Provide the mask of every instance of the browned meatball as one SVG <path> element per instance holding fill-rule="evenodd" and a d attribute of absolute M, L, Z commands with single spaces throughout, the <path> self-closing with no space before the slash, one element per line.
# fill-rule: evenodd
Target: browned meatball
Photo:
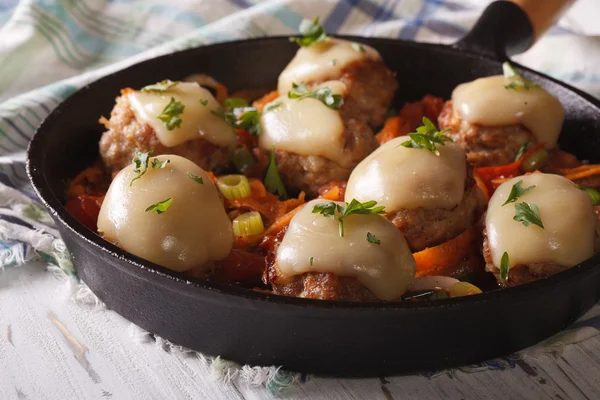
<path fill-rule="evenodd" d="M 522 125 L 494 126 L 485 126 L 468 122 L 459 118 L 453 111 L 452 102 L 447 100 L 438 119 L 439 129 L 453 129 L 447 134 L 467 152 L 467 160 L 475 167 L 504 165 L 513 162 L 521 147 L 527 142 L 529 149 L 537 144 L 536 139 L 530 131 Z"/>
<path fill-rule="evenodd" d="M 278 169 L 285 186 L 294 191 L 303 191 L 310 197 L 316 196 L 319 188 L 326 183 L 332 181 L 346 181 L 356 165 L 377 148 L 378 144 L 372 131 L 369 126 L 354 119 L 345 118 L 348 112 L 342 109 L 341 113 L 345 128 L 343 136 L 344 143 L 341 143 L 345 151 L 352 155 L 349 165 L 341 165 L 327 158 L 320 156 L 305 156 L 285 151 L 277 150 L 275 156 Z"/>
<path fill-rule="evenodd" d="M 505 281 L 500 278 L 500 270 L 493 262 L 487 236 L 487 231 L 485 228 L 483 232 L 484 237 L 483 248 L 483 253 L 486 264 L 486 271 L 493 273 L 498 282 L 501 287 L 512 287 L 542 279 L 563 271 L 570 268 L 551 262 L 543 262 L 524 265 L 517 265 L 509 269 L 508 279 Z"/>
<path fill-rule="evenodd" d="M 162 145 L 151 126 L 142 122 L 138 121 L 126 95 L 127 89 L 122 92 L 122 96 L 116 98 L 116 104 L 111 113 L 110 121 L 101 117 L 100 122 L 108 129 L 103 134 L 100 141 L 100 154 L 108 170 L 116 173 L 131 163 L 136 151 L 145 152 L 152 151 L 155 156 L 163 154 L 174 154 L 187 158 L 206 170 L 218 169 L 228 165 L 229 161 L 229 148 L 216 146 L 202 139 L 192 140 L 173 147 L 167 147 Z"/>
<path fill-rule="evenodd" d="M 342 70 L 342 75 L 339 80 L 347 86 L 349 94 L 345 100 L 345 105 L 346 113 L 359 121 L 366 123 L 375 128 L 381 126 L 385 120 L 388 108 L 398 87 L 398 84 L 395 78 L 395 74 L 389 70 L 382 60 L 364 60 L 351 63 Z"/>

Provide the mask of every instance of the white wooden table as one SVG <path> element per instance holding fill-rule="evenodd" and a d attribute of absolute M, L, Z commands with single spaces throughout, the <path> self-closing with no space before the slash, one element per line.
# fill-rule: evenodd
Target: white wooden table
<path fill-rule="evenodd" d="M 250 387 L 239 382 L 223 383 L 211 377 L 208 362 L 192 353 L 168 352 L 153 344 L 135 342 L 129 334 L 131 324 L 112 311 L 78 304 L 64 298 L 64 282 L 59 281 L 40 264 L 31 264 L 23 267 L 9 268 L 0 273 L 0 399 L 187 399 L 270 399 L 275 397 L 264 387 Z M 455 370 L 432 379 L 419 375 L 388 377 L 380 379 L 327 379 L 312 377 L 305 383 L 278 396 L 287 399 L 525 399 L 600 399 L 600 335 L 579 344 L 567 346 L 561 357 L 546 355 L 518 362 L 516 368 L 468 373 Z"/>

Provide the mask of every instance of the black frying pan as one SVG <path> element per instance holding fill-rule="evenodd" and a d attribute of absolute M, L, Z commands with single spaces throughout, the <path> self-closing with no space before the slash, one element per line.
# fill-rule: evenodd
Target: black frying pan
<path fill-rule="evenodd" d="M 74 219 L 64 208 L 63 182 L 90 164 L 98 155 L 98 141 L 102 131 L 97 122 L 100 115 L 108 115 L 121 88 L 142 86 L 167 78 L 175 80 L 197 72 L 210 74 L 233 90 L 252 87 L 275 87 L 277 76 L 297 50 L 297 46 L 280 37 L 233 42 L 192 49 L 146 61 L 106 77 L 80 90 L 59 106 L 40 126 L 28 149 L 28 173 L 39 196 L 52 214 L 73 257 L 78 274 L 107 306 L 141 327 L 177 344 L 239 362 L 257 365 L 281 365 L 290 370 L 339 375 L 379 375 L 467 364 L 510 353 L 531 345 L 567 327 L 600 299 L 600 256 L 595 257 L 565 272 L 530 284 L 469 297 L 421 303 L 356 303 L 312 300 L 277 296 L 187 277 L 132 255 L 105 241 Z M 386 39 L 350 38 L 375 47 L 397 76 L 399 87 L 396 106 L 429 93 L 448 98 L 456 84 L 484 76 L 499 74 L 504 57 L 525 50 L 533 40 L 532 26 L 523 11 L 511 2 L 496 2 L 487 9 L 471 33 L 454 46 L 423 44 Z M 600 162 L 600 103 L 590 96 L 560 82 L 522 67 L 517 67 L 524 76 L 541 84 L 560 99 L 567 111 L 560 146 L 584 159 Z"/>

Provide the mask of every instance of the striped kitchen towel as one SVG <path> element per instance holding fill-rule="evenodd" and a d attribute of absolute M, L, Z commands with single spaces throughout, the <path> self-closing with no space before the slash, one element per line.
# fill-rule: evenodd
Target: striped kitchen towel
<path fill-rule="evenodd" d="M 49 216 L 36 200 L 25 173 L 25 150 L 37 126 L 58 104 L 88 82 L 137 62 L 181 49 L 235 39 L 296 33 L 301 19 L 319 16 L 326 30 L 332 33 L 387 37 L 450 44 L 468 31 L 489 1 L 485 0 L 228 0 L 194 0 L 161 2 L 147 1 L 97 0 L 0 0 L 0 269 L 43 257 L 55 270 L 74 276 L 68 253 Z M 521 63 L 570 83 L 600 97 L 600 33 L 593 15 L 600 15 L 600 4 L 595 0 L 580 0 L 576 7 L 531 50 L 517 58 Z M 584 319 L 542 346 L 530 350 L 532 354 L 560 349 L 562 345 L 579 341 L 598 333 L 600 326 L 600 307 L 596 306 Z M 258 376 L 265 376 L 275 382 L 290 382 L 294 379 L 271 370 L 250 374 L 251 369 L 234 370 L 259 382 Z M 484 368 L 505 368 L 515 364 L 510 358 L 464 368 L 474 371 Z M 230 365 L 217 360 L 219 371 L 229 370 Z"/>

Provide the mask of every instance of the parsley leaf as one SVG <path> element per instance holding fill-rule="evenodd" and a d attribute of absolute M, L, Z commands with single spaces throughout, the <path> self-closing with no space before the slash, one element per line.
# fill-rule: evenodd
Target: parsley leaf
<path fill-rule="evenodd" d="M 527 150 L 528 146 L 528 142 L 525 142 L 519 149 L 514 161 L 517 161 L 523 157 L 523 156 Z"/>
<path fill-rule="evenodd" d="M 158 158 L 154 158 L 152 161 L 151 165 L 153 169 L 161 169 L 165 168 L 168 163 L 170 163 L 170 159 L 168 159 L 164 161 L 161 162 Z"/>
<path fill-rule="evenodd" d="M 252 135 L 259 136 L 262 132 L 260 121 L 261 113 L 254 107 L 250 107 L 244 99 L 238 98 L 228 98 L 224 100 L 223 105 L 220 109 L 210 111 L 215 115 L 221 118 L 235 129 L 241 129 L 249 131 Z"/>
<path fill-rule="evenodd" d="M 203 184 L 203 178 L 190 173 L 191 172 L 187 172 L 186 175 L 195 181 L 200 184 Z"/>
<path fill-rule="evenodd" d="M 272 193 L 278 195 L 282 199 L 287 199 L 287 192 L 285 187 L 280 177 L 277 167 L 275 159 L 275 151 L 273 147 L 270 154 L 269 162 L 266 169 L 265 169 L 263 181 L 267 190 Z"/>
<path fill-rule="evenodd" d="M 530 186 L 526 188 L 522 188 L 523 180 L 519 180 L 516 184 L 513 185 L 511 190 L 507 199 L 502 205 L 503 206 L 513 202 L 516 202 L 517 199 L 522 196 L 536 187 L 535 185 Z"/>
<path fill-rule="evenodd" d="M 505 62 L 502 67 L 505 80 L 509 82 L 505 85 L 505 89 L 510 90 L 528 90 L 534 88 L 540 87 L 540 85 L 535 83 L 532 81 L 525 78 L 518 73 L 512 66 L 509 62 Z"/>
<path fill-rule="evenodd" d="M 359 43 L 355 42 L 352 42 L 351 46 L 353 50 L 354 50 L 358 52 L 364 53 L 366 52 L 364 46 Z"/>
<path fill-rule="evenodd" d="M 152 211 L 150 212 L 155 212 L 157 214 L 161 214 L 168 210 L 173 201 L 173 198 L 169 198 L 162 201 L 160 201 L 149 206 L 145 211 L 145 212 Z"/>
<path fill-rule="evenodd" d="M 373 244 L 380 245 L 381 243 L 381 241 L 377 239 L 375 235 L 368 231 L 366 237 L 368 242 Z"/>
<path fill-rule="evenodd" d="M 303 37 L 301 38 L 289 38 L 290 42 L 294 42 L 303 47 L 308 47 L 315 43 L 319 43 L 325 41 L 327 37 L 326 33 L 322 26 L 320 26 L 319 21 L 319 17 L 315 17 L 312 21 L 307 19 L 303 19 L 299 26 L 299 30 Z"/>
<path fill-rule="evenodd" d="M 165 123 L 166 127 L 170 131 L 180 126 L 183 120 L 178 116 L 184 112 L 185 106 L 180 102 L 171 97 L 169 104 L 165 108 L 162 112 L 157 118 Z"/>
<path fill-rule="evenodd" d="M 544 227 L 539 214 L 539 207 L 536 205 L 523 202 L 515 204 L 515 216 L 512 218 L 516 221 L 521 222 L 526 226 L 533 224 L 538 226 L 544 229 Z"/>
<path fill-rule="evenodd" d="M 231 98 L 226 98 L 223 103 L 223 106 L 228 110 L 234 110 L 232 109 L 239 108 L 248 107 L 248 105 L 247 101 L 241 98 L 237 98 L 233 97 Z"/>
<path fill-rule="evenodd" d="M 176 81 L 164 80 L 160 82 L 158 82 L 158 83 L 146 86 L 141 89 L 142 92 L 153 92 L 161 94 L 179 84 L 179 81 Z"/>
<path fill-rule="evenodd" d="M 311 256 L 309 259 L 310 266 L 313 266 L 314 259 L 315 258 Z"/>
<path fill-rule="evenodd" d="M 274 100 L 274 101 L 267 103 L 263 108 L 263 112 L 268 112 L 280 107 L 282 104 L 281 100 Z"/>
<path fill-rule="evenodd" d="M 409 133 L 410 140 L 405 141 L 400 145 L 409 148 L 425 149 L 433 152 L 436 156 L 440 156 L 439 150 L 437 149 L 436 144 L 445 145 L 445 142 L 452 142 L 451 138 L 444 134 L 451 131 L 451 129 L 447 129 L 440 131 L 438 129 L 427 117 L 423 117 L 423 125 L 417 128 L 416 133 Z"/>
<path fill-rule="evenodd" d="M 326 106 L 334 110 L 338 110 L 344 103 L 342 96 L 338 94 L 333 94 L 330 88 L 322 87 L 313 91 L 308 90 L 303 82 L 299 84 L 292 83 L 292 91 L 288 92 L 288 98 L 301 100 L 307 98 L 313 98 L 322 102 Z"/>
<path fill-rule="evenodd" d="M 201 104 L 204 106 L 207 106 L 208 102 L 208 99 L 200 99 L 199 102 Z"/>
<path fill-rule="evenodd" d="M 381 214 L 385 213 L 384 206 L 375 207 L 377 203 L 375 200 L 362 203 L 355 199 L 352 199 L 350 203 L 342 203 L 345 205 L 338 204 L 332 201 L 325 203 L 318 204 L 313 207 L 312 213 L 319 213 L 334 220 L 336 211 L 341 215 L 337 218 L 339 223 L 339 236 L 344 237 L 344 218 L 354 214 Z"/>
<path fill-rule="evenodd" d="M 510 267 L 509 256 L 507 252 L 504 252 L 501 258 L 500 271 L 500 277 L 501 279 L 506 281 L 508 279 L 509 269 Z"/>
<path fill-rule="evenodd" d="M 134 181 L 141 178 L 148 170 L 149 163 L 149 159 L 152 154 L 152 150 L 146 153 L 144 153 L 137 151 L 132 161 L 135 167 L 133 171 L 138 174 L 131 181 L 129 186 L 132 186 Z"/>
<path fill-rule="evenodd" d="M 261 134 L 262 130 L 260 122 L 261 113 L 253 107 L 245 107 L 241 113 L 239 114 L 237 122 L 235 126 L 238 129 L 243 129 L 249 131 L 252 135 L 257 136 Z"/>

